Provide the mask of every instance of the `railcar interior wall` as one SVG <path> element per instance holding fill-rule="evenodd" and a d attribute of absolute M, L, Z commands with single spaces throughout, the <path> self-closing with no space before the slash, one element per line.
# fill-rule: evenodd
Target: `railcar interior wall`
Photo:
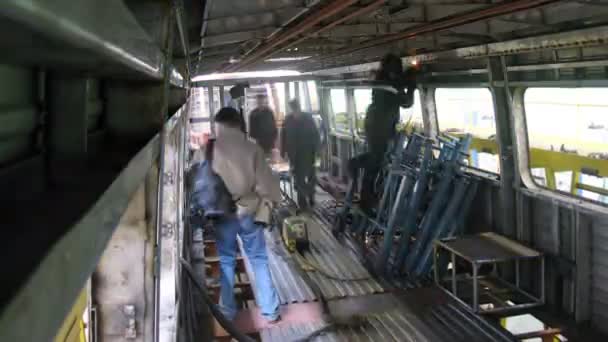
<path fill-rule="evenodd" d="M 463 176 L 480 180 L 461 234 L 495 233 L 540 253 L 544 258 L 541 281 L 533 267 L 517 268 L 517 283 L 529 293 L 544 293 L 543 305 L 509 315 L 485 315 L 453 306 L 432 312 L 434 318 L 413 324 L 417 305 L 442 306 L 427 297 L 441 292 L 431 283 L 420 284 L 376 278 L 367 285 L 339 284 L 318 278 L 324 291 L 333 291 L 335 307 L 367 303 L 369 329 L 333 332 L 343 339 L 390 335 L 394 340 L 454 336 L 481 340 L 544 338 L 574 341 L 599 341 L 608 337 L 608 0 L 178 0 L 79 0 L 5 0 L 0 7 L 0 218 L 5 244 L 0 252 L 6 268 L 0 290 L 0 341 L 206 341 L 227 336 L 221 333 L 179 261 L 185 258 L 213 294 L 214 246 L 204 231 L 190 226 L 188 200 L 189 135 L 213 128 L 212 113 L 231 103 L 229 88 L 246 82 L 245 115 L 253 107 L 256 94 L 266 94 L 280 127 L 290 99 L 298 98 L 304 110 L 314 115 L 324 136 L 318 171 L 320 199 L 315 217 L 318 243 L 334 254 L 315 256 L 342 272 L 368 274 L 366 259 L 351 238 L 338 241 L 329 233 L 348 187 L 347 160 L 365 149 L 364 121 L 374 85 L 370 82 L 382 56 L 390 52 L 401 56 L 404 66 L 418 68 L 414 107 L 401 110 L 398 129 L 411 137 L 417 133 L 438 143 L 448 135 L 456 140 L 470 136 Z M 288 292 L 293 281 L 304 294 L 311 290 L 294 270 L 275 255 L 271 267 L 285 310 L 295 306 L 314 309 L 320 299 Z M 292 340 L 296 331 L 317 329 L 320 322 L 299 318 L 285 326 L 248 328 L 259 340 Z M 393 296 L 410 311 L 387 311 L 386 299 L 370 304 L 378 296 Z M 246 258 L 239 262 L 239 284 L 246 283 L 248 268 Z M 398 320 L 419 328 L 415 334 L 391 325 Z M 253 297 L 243 284 L 244 310 L 250 309 Z M 498 269 L 508 279 L 516 278 L 514 269 Z"/>

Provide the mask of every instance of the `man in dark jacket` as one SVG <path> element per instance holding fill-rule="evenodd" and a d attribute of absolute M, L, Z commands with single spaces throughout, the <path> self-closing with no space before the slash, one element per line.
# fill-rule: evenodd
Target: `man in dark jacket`
<path fill-rule="evenodd" d="M 377 176 L 383 165 L 384 159 L 390 143 L 396 136 L 396 131 L 395 127 L 399 121 L 399 107 L 408 108 L 413 105 L 413 95 L 416 88 L 414 69 L 404 72 L 401 60 L 397 55 L 389 54 L 383 58 L 380 69 L 376 75 L 376 81 L 386 87 L 375 87 L 372 92 L 372 102 L 368 108 L 364 123 L 364 129 L 368 148 L 368 152 L 354 158 L 348 163 L 353 181 L 357 179 L 358 169 L 363 168 L 365 172 L 363 178 L 360 199 L 360 207 L 369 214 L 376 200 L 376 193 L 374 186 Z"/>
<path fill-rule="evenodd" d="M 281 136 L 281 152 L 283 158 L 288 157 L 290 165 L 295 181 L 295 185 L 298 196 L 298 205 L 300 209 L 307 210 L 310 206 L 314 205 L 314 198 L 316 182 L 316 177 L 315 162 L 320 143 L 320 136 L 314 119 L 312 114 L 302 112 L 298 101 L 294 99 L 289 102 L 289 108 L 291 112 L 285 119 Z"/>
<path fill-rule="evenodd" d="M 273 111 L 266 103 L 267 97 L 264 95 L 260 94 L 256 96 L 257 107 L 249 113 L 249 134 L 251 138 L 255 139 L 257 143 L 262 149 L 267 154 L 271 152 L 275 144 L 278 132 L 277 130 L 276 123 Z"/>

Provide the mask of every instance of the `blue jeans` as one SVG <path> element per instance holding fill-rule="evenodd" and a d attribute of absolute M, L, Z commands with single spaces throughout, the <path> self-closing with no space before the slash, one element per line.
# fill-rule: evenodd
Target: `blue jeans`
<path fill-rule="evenodd" d="M 255 281 L 256 300 L 263 317 L 269 320 L 276 320 L 279 315 L 279 298 L 272 282 L 269 266 L 263 228 L 254 222 L 252 214 L 238 218 L 234 217 L 226 217 L 215 223 L 215 232 L 219 256 L 220 268 L 220 309 L 225 316 L 232 321 L 236 317 L 237 310 L 234 293 L 236 257 L 238 248 L 237 241 L 237 234 L 241 238 L 244 250 L 253 270 Z"/>

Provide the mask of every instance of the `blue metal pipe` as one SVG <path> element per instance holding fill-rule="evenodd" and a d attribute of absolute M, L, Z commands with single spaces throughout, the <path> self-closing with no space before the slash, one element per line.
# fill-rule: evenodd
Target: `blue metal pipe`
<path fill-rule="evenodd" d="M 418 179 L 412 192 L 412 195 L 407 207 L 400 239 L 399 247 L 396 255 L 399 256 L 407 255 L 409 248 L 411 236 L 415 231 L 417 226 L 417 216 L 424 197 L 427 191 L 428 181 L 432 158 L 432 141 L 428 140 L 425 143 L 423 160 L 419 172 Z"/>
<path fill-rule="evenodd" d="M 449 193 L 452 184 L 454 173 L 454 168 L 451 164 L 447 164 L 441 174 L 439 183 L 430 205 L 421 223 L 417 238 L 410 253 L 407 253 L 407 250 L 401 251 L 404 253 L 397 256 L 396 269 L 401 270 L 405 260 L 406 267 L 406 271 L 412 270 L 414 263 L 424 246 L 425 241 L 428 241 L 428 238 L 440 217 L 441 212 L 445 207 L 448 201 Z"/>
<path fill-rule="evenodd" d="M 441 219 L 436 228 L 429 234 L 428 239 L 424 244 L 419 257 L 414 264 L 410 265 L 409 269 L 414 276 L 419 277 L 431 262 L 431 258 L 433 249 L 433 241 L 442 237 L 446 233 L 454 218 L 457 214 L 457 210 L 462 206 L 462 202 L 470 182 L 469 180 L 465 178 L 457 182 L 454 193 Z"/>

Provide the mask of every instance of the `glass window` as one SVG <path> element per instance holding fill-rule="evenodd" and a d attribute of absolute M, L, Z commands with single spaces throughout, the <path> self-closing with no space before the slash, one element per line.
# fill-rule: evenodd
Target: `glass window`
<path fill-rule="evenodd" d="M 289 100 L 297 98 L 296 97 L 296 82 L 289 82 L 289 92 L 290 96 Z"/>
<path fill-rule="evenodd" d="M 306 84 L 307 84 L 310 102 L 311 107 L 311 111 L 319 113 L 320 109 L 317 90 L 317 89 L 315 81 L 307 81 Z"/>
<path fill-rule="evenodd" d="M 277 110 L 277 115 L 279 119 L 283 119 L 286 114 L 286 103 L 285 84 L 283 83 L 274 83 L 273 86 L 276 93 L 278 109 Z"/>
<path fill-rule="evenodd" d="M 544 170 L 546 181 L 541 182 L 534 178 L 538 185 L 603 203 L 608 203 L 608 88 L 531 88 L 526 90 L 524 100 L 529 146 L 529 159 L 531 168 Z"/>
<path fill-rule="evenodd" d="M 350 133 L 350 129 L 346 103 L 346 93 L 344 88 L 334 88 L 330 90 L 330 95 L 333 119 L 333 128 L 337 131 L 344 133 Z"/>
<path fill-rule="evenodd" d="M 400 124 L 403 126 L 399 128 L 407 129 L 410 127 L 417 132 L 423 132 L 423 123 L 421 101 L 419 91 L 416 89 L 414 92 L 414 103 L 412 107 L 408 108 L 400 108 Z"/>
<path fill-rule="evenodd" d="M 423 127 L 422 112 L 421 108 L 420 97 L 418 90 L 415 90 L 414 95 L 414 105 L 409 108 L 400 108 L 400 124 L 398 129 L 402 130 L 404 129 L 409 130 L 411 128 L 418 132 L 423 132 Z M 372 98 L 372 89 L 355 89 L 354 92 L 356 119 L 356 124 L 357 134 L 361 136 L 364 135 L 364 121 L 368 106 L 371 104 Z"/>
<path fill-rule="evenodd" d="M 371 103 L 372 99 L 372 89 L 354 89 L 355 112 L 356 112 L 355 120 L 356 124 L 356 133 L 360 136 L 364 136 L 364 121 L 366 113 L 368 107 Z"/>
<path fill-rule="evenodd" d="M 299 99 L 301 106 L 302 110 L 306 112 L 311 112 L 310 98 L 307 95 L 308 90 L 307 86 L 305 82 L 298 82 L 299 95 Z"/>
<path fill-rule="evenodd" d="M 493 173 L 499 173 L 499 166 L 498 149 L 495 139 L 496 130 L 494 109 L 492 95 L 489 89 L 485 88 L 438 88 L 435 94 L 438 122 L 440 132 L 456 136 L 467 134 L 471 134 L 473 139 L 469 153 L 469 165 Z"/>

